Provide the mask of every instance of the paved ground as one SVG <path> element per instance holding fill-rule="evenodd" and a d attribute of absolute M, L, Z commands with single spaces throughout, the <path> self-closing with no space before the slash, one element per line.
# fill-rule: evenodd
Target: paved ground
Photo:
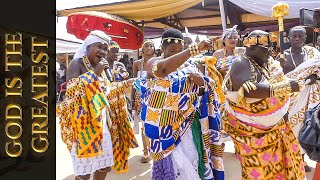
<path fill-rule="evenodd" d="M 147 164 L 142 164 L 140 161 L 142 153 L 142 148 L 141 150 L 142 144 L 141 136 L 139 133 L 136 137 L 139 143 L 140 148 L 132 149 L 131 151 L 131 155 L 129 159 L 129 172 L 125 174 L 116 174 L 113 170 L 108 174 L 106 179 L 119 180 L 150 180 L 151 176 L 151 170 L 152 166 L 151 162 Z M 60 127 L 58 121 L 59 121 L 57 117 L 56 139 L 56 157 L 57 155 L 56 164 L 56 176 L 58 180 L 74 180 L 73 172 L 73 168 L 70 154 L 66 147 L 66 145 L 62 142 L 60 132 Z M 237 158 L 234 154 L 233 143 L 230 141 L 226 141 L 226 149 L 224 153 L 224 163 L 226 176 L 225 180 L 241 180 L 241 172 L 240 165 Z M 307 159 L 307 163 L 312 167 L 313 171 L 307 174 L 307 179 L 312 180 L 313 172 L 316 165 L 314 161 Z"/>

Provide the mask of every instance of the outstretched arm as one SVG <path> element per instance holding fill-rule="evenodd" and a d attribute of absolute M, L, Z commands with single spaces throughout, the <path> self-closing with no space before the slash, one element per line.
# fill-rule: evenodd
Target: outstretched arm
<path fill-rule="evenodd" d="M 161 60 L 158 58 L 154 58 L 150 59 L 147 63 L 147 71 L 149 75 L 149 76 L 154 77 L 155 74 L 155 76 L 160 77 L 165 77 L 169 74 L 174 71 L 182 65 L 185 61 L 189 59 L 191 55 L 189 49 L 187 49 L 183 51 L 167 58 L 162 60 Z M 199 51 L 211 49 L 212 45 L 210 42 L 206 41 L 203 41 L 198 44 L 199 50 Z M 154 75 L 153 75 L 152 70 L 153 67 L 157 67 L 157 70 L 154 71 Z"/>

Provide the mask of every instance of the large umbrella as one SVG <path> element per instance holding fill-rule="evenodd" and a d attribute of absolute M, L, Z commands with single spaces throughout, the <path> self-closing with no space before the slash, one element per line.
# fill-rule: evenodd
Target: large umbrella
<path fill-rule="evenodd" d="M 110 36 L 111 36 L 112 40 L 116 41 L 122 49 L 130 49 L 134 50 L 140 48 L 142 44 L 143 40 L 143 35 L 141 30 L 132 24 L 128 21 L 118 16 L 108 14 L 100 12 L 92 11 L 86 12 L 80 12 L 71 14 L 68 16 L 67 27 L 67 32 L 74 35 L 78 38 L 84 40 L 92 30 L 99 30 L 103 31 Z"/>

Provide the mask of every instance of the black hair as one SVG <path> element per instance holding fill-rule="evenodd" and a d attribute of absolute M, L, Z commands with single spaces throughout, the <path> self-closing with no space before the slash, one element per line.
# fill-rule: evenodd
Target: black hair
<path fill-rule="evenodd" d="M 161 38 L 162 40 L 166 38 L 175 38 L 183 40 L 184 38 L 184 37 L 181 31 L 177 29 L 169 29 L 167 30 L 163 33 Z M 166 40 L 162 42 L 162 47 L 165 47 L 169 45 L 170 44 L 175 43 L 174 40 L 173 40 L 169 42 Z"/>

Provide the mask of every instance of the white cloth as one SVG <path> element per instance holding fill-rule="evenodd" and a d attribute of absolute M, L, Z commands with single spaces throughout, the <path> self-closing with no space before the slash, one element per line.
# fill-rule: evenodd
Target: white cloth
<path fill-rule="evenodd" d="M 64 70 L 59 70 L 57 71 L 59 75 L 59 76 L 61 79 L 64 75 L 65 77 L 66 71 L 66 69 L 62 69 Z"/>
<path fill-rule="evenodd" d="M 265 0 L 261 1 L 253 0 L 229 0 L 229 1 L 243 9 L 254 14 L 260 15 L 263 16 L 271 17 L 272 13 L 272 6 L 279 2 L 283 2 L 288 4 L 289 8 L 289 15 L 284 17 L 284 19 L 299 18 L 300 16 L 300 10 L 303 6 L 303 8 L 312 9 L 319 7 L 320 7 L 320 1 L 318 0 L 300 0 L 302 1 L 294 0 L 287 0 L 283 1 L 279 0 Z"/>
<path fill-rule="evenodd" d="M 229 104 L 226 100 L 225 107 L 228 112 L 235 116 L 238 119 L 245 122 L 257 125 L 261 125 L 267 127 L 272 127 L 277 124 L 278 124 L 281 119 L 288 111 L 290 104 L 290 98 L 282 108 L 276 110 L 270 114 L 266 115 L 262 115 L 256 114 L 256 116 L 252 116 L 244 114 L 240 112 L 238 112 L 232 109 Z M 237 95 L 238 97 L 237 91 L 227 91 L 226 96 L 227 99 L 235 103 L 237 102 Z M 247 104 L 248 103 L 252 103 L 258 101 L 262 99 L 252 98 L 247 98 L 245 96 Z M 262 84 L 266 84 L 268 83 L 266 79 L 259 83 Z"/>
<path fill-rule="evenodd" d="M 111 167 L 114 163 L 112 145 L 111 136 L 109 130 L 107 126 L 107 112 L 105 107 L 102 111 L 103 127 L 103 141 L 102 146 L 103 150 L 103 154 L 94 157 L 84 158 L 78 158 L 77 156 L 75 144 L 73 146 L 71 151 L 72 161 L 73 161 L 74 173 L 75 176 L 83 175 L 92 174 L 96 171 L 107 167 Z"/>
<path fill-rule="evenodd" d="M 186 132 L 185 136 L 178 146 L 173 150 L 172 155 L 172 160 L 175 173 L 175 179 L 178 180 L 200 180 L 200 178 L 198 174 L 198 163 L 199 159 L 197 151 L 193 141 L 192 131 L 191 128 Z"/>
<path fill-rule="evenodd" d="M 74 59 L 82 58 L 83 56 L 87 55 L 87 47 L 92 44 L 95 43 L 99 42 L 104 44 L 108 44 L 109 46 L 111 38 L 102 31 L 96 30 L 91 32 L 90 33 L 86 38 L 82 45 L 81 46 L 75 54 L 73 58 Z"/>
<path fill-rule="evenodd" d="M 320 87 L 320 83 L 318 80 L 315 84 L 311 85 L 307 85 L 299 92 L 298 97 L 293 100 L 292 105 L 289 112 L 289 118 L 296 114 L 297 113 L 308 104 L 308 98 L 311 93 L 318 90 L 319 85 Z M 303 73 L 301 73 L 308 70 L 304 70 L 303 72 L 303 69 L 307 69 L 309 67 L 316 67 L 316 66 L 320 67 L 320 59 L 316 60 L 313 60 L 307 61 L 299 65 L 296 69 L 292 71 L 287 74 L 288 77 L 292 77 L 292 74 L 294 74 L 301 71 L 301 72 L 298 76 L 294 77 L 297 79 L 301 79 L 302 76 L 303 78 Z M 311 105 L 309 105 L 308 109 L 315 107 L 318 104 L 316 103 Z M 316 74 L 318 75 L 319 78 L 320 76 L 320 74 Z"/>

